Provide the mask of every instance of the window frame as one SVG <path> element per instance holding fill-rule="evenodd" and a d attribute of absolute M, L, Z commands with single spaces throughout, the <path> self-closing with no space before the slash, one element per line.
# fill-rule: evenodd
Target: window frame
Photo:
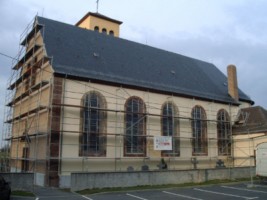
<path fill-rule="evenodd" d="M 99 26 L 95 26 L 94 29 L 94 31 L 99 32 Z"/>
<path fill-rule="evenodd" d="M 93 91 L 86 93 L 83 97 L 81 102 L 82 106 L 81 113 L 81 126 L 80 143 L 79 156 L 103 157 L 106 156 L 107 135 L 106 132 L 107 122 L 106 101 L 104 96 L 100 92 Z M 96 102 L 91 101 L 96 100 Z M 97 104 L 92 105 L 93 103 Z"/>
<path fill-rule="evenodd" d="M 144 101 L 140 98 L 136 96 L 131 96 L 133 97 L 128 98 L 126 102 L 125 103 L 125 115 L 124 124 L 125 128 L 124 147 L 124 156 L 131 157 L 145 157 L 146 155 L 146 107 Z M 135 105 L 136 101 L 138 103 Z"/>
<path fill-rule="evenodd" d="M 225 109 L 222 109 L 218 111 L 217 116 L 217 137 L 218 155 L 222 155 L 220 156 L 227 155 L 231 155 L 231 130 L 230 117 L 228 113 Z"/>
<path fill-rule="evenodd" d="M 114 36 L 115 34 L 113 30 L 110 30 L 109 33 L 110 36 Z"/>
<path fill-rule="evenodd" d="M 172 146 L 173 150 L 167 150 L 161 151 L 161 156 L 168 157 L 176 157 L 180 156 L 180 141 L 179 134 L 180 136 L 179 129 L 179 120 L 178 115 L 179 117 L 179 112 L 177 106 L 171 101 L 167 101 L 169 102 L 165 102 L 162 106 L 161 113 L 161 135 L 164 136 L 171 136 L 172 138 Z"/>
<path fill-rule="evenodd" d="M 100 31 L 104 34 L 107 34 L 107 29 L 106 28 L 102 28 L 102 31 Z"/>
<path fill-rule="evenodd" d="M 207 120 L 206 113 L 203 107 L 196 105 L 192 110 L 191 114 L 192 120 L 191 119 L 192 137 L 192 155 L 195 156 L 207 156 L 208 154 L 208 145 L 207 126 Z"/>
<path fill-rule="evenodd" d="M 28 172 L 30 167 L 29 168 L 30 164 L 29 159 L 30 151 L 29 147 L 23 147 L 22 150 L 22 157 L 21 168 L 22 172 Z"/>

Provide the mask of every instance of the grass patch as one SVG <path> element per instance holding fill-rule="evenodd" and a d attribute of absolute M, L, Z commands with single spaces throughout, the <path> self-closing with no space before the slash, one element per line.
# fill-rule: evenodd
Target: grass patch
<path fill-rule="evenodd" d="M 71 192 L 70 188 L 67 188 L 61 189 L 60 188 L 58 189 L 64 192 Z"/>
<path fill-rule="evenodd" d="M 13 191 L 12 190 L 11 195 L 18 196 L 31 197 L 35 197 L 35 195 L 31 192 L 25 191 L 15 190 L 17 191 Z"/>
<path fill-rule="evenodd" d="M 197 183 L 191 183 L 177 184 L 159 185 L 147 185 L 130 187 L 126 187 L 110 188 L 105 188 L 97 189 L 99 188 L 91 189 L 87 189 L 79 191 L 75 191 L 78 193 L 82 195 L 99 193 L 108 192 L 112 192 L 129 191 L 138 190 L 155 189 L 172 188 L 187 187 L 191 187 L 217 184 L 233 183 L 238 182 L 247 181 L 251 180 L 247 178 L 243 178 L 241 179 L 237 179 L 231 180 L 227 179 L 221 180 L 213 180 L 205 182 Z M 257 178 L 252 178 L 255 180 L 257 180 Z"/>

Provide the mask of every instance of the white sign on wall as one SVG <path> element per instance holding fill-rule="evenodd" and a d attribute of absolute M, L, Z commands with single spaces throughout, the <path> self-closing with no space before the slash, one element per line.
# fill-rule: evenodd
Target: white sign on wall
<path fill-rule="evenodd" d="M 172 137 L 168 136 L 154 136 L 154 150 L 172 150 Z"/>

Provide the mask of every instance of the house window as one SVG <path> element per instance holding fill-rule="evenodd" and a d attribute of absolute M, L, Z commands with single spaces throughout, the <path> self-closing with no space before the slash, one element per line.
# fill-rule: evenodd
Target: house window
<path fill-rule="evenodd" d="M 27 78 L 25 81 L 25 92 L 29 90 L 30 86 L 30 78 Z"/>
<path fill-rule="evenodd" d="M 114 36 L 114 31 L 110 30 L 112 31 L 109 31 L 109 35 Z"/>
<path fill-rule="evenodd" d="M 104 27 L 102 30 L 102 33 L 107 34 L 107 31 Z"/>
<path fill-rule="evenodd" d="M 192 128 L 192 154 L 195 155 L 206 155 L 208 154 L 207 149 L 207 125 L 206 116 L 205 112 L 203 108 L 199 106 L 195 106 L 192 110 L 191 116 L 192 118 L 191 124 Z"/>
<path fill-rule="evenodd" d="M 218 146 L 218 155 L 230 155 L 231 153 L 230 133 L 230 118 L 226 110 L 222 109 L 221 111 L 220 109 L 217 115 L 217 128 Z"/>
<path fill-rule="evenodd" d="M 80 156 L 106 156 L 106 102 L 104 97 L 99 93 L 94 91 L 88 93 L 83 97 L 82 102 L 83 108 L 81 112 L 82 122 L 82 133 L 80 139 Z"/>
<path fill-rule="evenodd" d="M 94 31 L 99 32 L 99 28 L 100 27 L 96 26 L 94 27 Z"/>
<path fill-rule="evenodd" d="M 30 88 L 36 84 L 37 69 L 36 66 L 29 64 L 27 66 L 27 72 L 24 74 L 27 74 L 27 77 L 25 79 L 25 92 L 29 90 Z M 37 59 L 35 56 L 35 60 Z"/>
<path fill-rule="evenodd" d="M 37 69 L 36 67 L 33 67 L 31 73 L 31 86 L 34 86 L 36 83 Z"/>
<path fill-rule="evenodd" d="M 23 147 L 22 158 L 23 158 L 21 163 L 22 167 L 21 165 L 22 172 L 28 172 L 29 170 L 29 148 L 27 147 Z"/>
<path fill-rule="evenodd" d="M 146 152 L 146 124 L 145 105 L 141 98 L 135 97 L 131 97 L 126 101 L 125 106 L 125 129 L 124 150 L 124 155 L 127 156 L 145 156 Z"/>
<path fill-rule="evenodd" d="M 162 116 L 161 120 L 162 128 L 162 135 L 165 136 L 171 136 L 172 138 L 172 150 L 170 150 L 162 151 L 162 156 L 179 156 L 179 151 L 180 153 L 179 146 L 180 143 L 179 138 L 179 126 L 178 111 L 176 105 L 171 102 L 168 102 L 164 104 L 162 108 Z"/>

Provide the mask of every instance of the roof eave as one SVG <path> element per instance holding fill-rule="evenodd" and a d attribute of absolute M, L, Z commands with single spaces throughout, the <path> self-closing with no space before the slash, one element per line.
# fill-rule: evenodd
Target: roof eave
<path fill-rule="evenodd" d="M 136 89 L 148 91 L 162 94 L 175 95 L 182 97 L 189 98 L 193 98 L 197 100 L 201 100 L 210 101 L 217 103 L 227 104 L 228 105 L 230 104 L 234 106 L 238 106 L 241 104 L 237 102 L 233 100 L 234 101 L 226 101 L 215 99 L 202 97 L 191 95 L 174 92 L 166 91 L 161 90 L 147 87 L 143 86 L 139 86 L 128 84 L 115 82 L 103 80 L 96 79 L 83 77 L 78 77 L 74 75 L 72 75 L 61 73 L 55 72 L 54 75 L 55 77 L 59 77 L 64 78 L 75 80 L 84 81 L 88 82 L 89 81 L 92 83 L 97 83 L 104 84 L 112 86 L 117 86 L 121 87 L 121 86 L 132 89 Z"/>
<path fill-rule="evenodd" d="M 240 98 L 239 101 L 245 102 L 251 104 L 249 105 L 254 105 L 256 103 L 254 101 L 250 99 L 246 99 Z"/>

